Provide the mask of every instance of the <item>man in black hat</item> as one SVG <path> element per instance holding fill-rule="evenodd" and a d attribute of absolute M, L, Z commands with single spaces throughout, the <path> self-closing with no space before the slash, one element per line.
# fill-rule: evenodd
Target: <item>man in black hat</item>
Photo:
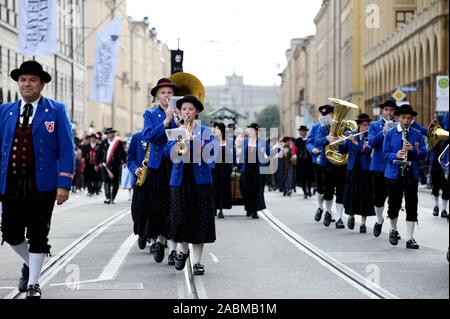
<path fill-rule="evenodd" d="M 115 136 L 116 131 L 112 128 L 108 128 L 104 131 L 108 138 L 103 141 L 100 147 L 100 151 L 98 152 L 97 163 L 102 169 L 102 178 L 104 182 L 104 186 L 106 199 L 103 203 L 107 204 L 115 204 L 115 199 L 119 189 L 119 184 L 121 173 L 122 164 L 126 163 L 126 153 L 122 141 Z"/>
<path fill-rule="evenodd" d="M 19 68 L 12 71 L 11 78 L 17 82 L 22 100 L 0 105 L 0 161 L 1 165 L 0 186 L 0 196 L 3 212 L 2 226 L 3 242 L 7 242 L 23 260 L 22 276 L 19 281 L 19 292 L 26 292 L 26 299 L 40 299 L 41 294 L 39 279 L 45 256 L 50 253 L 51 246 L 47 243 L 55 200 L 59 206 L 67 201 L 73 178 L 75 157 L 73 133 L 66 107 L 63 103 L 43 97 L 42 92 L 46 83 L 51 82 L 51 77 L 37 61 L 26 61 Z"/>
<path fill-rule="evenodd" d="M 312 196 L 311 189 L 313 181 L 314 181 L 313 170 L 312 156 L 307 149 L 307 136 L 309 129 L 303 124 L 298 130 L 301 136 L 295 141 L 295 145 L 297 148 L 297 156 L 296 177 L 298 185 L 302 187 L 304 194 L 305 199 Z"/>
<path fill-rule="evenodd" d="M 99 174 L 100 174 L 99 168 L 96 163 L 97 155 L 100 149 L 100 144 L 97 143 L 97 138 L 96 134 L 92 134 L 88 136 L 90 140 L 86 144 L 82 146 L 82 154 L 85 164 L 84 175 L 85 185 L 87 185 L 88 191 L 88 196 L 93 196 L 96 192 L 96 186 L 100 178 Z"/>
<path fill-rule="evenodd" d="M 383 147 L 383 159 L 387 162 L 385 176 L 388 180 L 389 201 L 388 216 L 391 223 L 391 230 L 389 236 L 390 243 L 394 246 L 398 244 L 399 236 L 397 225 L 398 218 L 404 194 L 405 198 L 405 202 L 407 229 L 407 239 L 406 248 L 411 249 L 418 249 L 419 246 L 413 237 L 415 224 L 418 220 L 418 179 L 419 181 L 418 161 L 426 158 L 426 146 L 421 132 L 410 126 L 413 119 L 417 114 L 410 105 L 403 105 L 395 111 L 395 115 L 398 116 L 399 122 L 397 126 L 387 132 Z"/>
<path fill-rule="evenodd" d="M 382 112 L 382 116 L 381 120 L 370 123 L 368 136 L 369 140 L 369 145 L 373 150 L 370 166 L 370 171 L 372 174 L 372 179 L 374 195 L 374 203 L 377 220 L 372 231 L 375 237 L 379 237 L 382 231 L 384 220 L 383 216 L 385 203 L 388 196 L 387 188 L 387 181 L 384 176 L 386 166 L 386 162 L 383 158 L 382 151 L 385 136 L 388 130 L 396 125 L 395 118 L 395 111 L 398 107 L 395 101 L 391 100 L 388 100 L 379 106 Z"/>

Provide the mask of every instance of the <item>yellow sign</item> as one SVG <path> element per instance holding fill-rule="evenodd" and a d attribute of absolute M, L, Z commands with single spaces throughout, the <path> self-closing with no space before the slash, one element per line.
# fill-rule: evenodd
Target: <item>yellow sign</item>
<path fill-rule="evenodd" d="M 404 100 L 407 96 L 401 89 L 397 89 L 393 94 L 392 96 L 396 101 L 400 101 Z"/>

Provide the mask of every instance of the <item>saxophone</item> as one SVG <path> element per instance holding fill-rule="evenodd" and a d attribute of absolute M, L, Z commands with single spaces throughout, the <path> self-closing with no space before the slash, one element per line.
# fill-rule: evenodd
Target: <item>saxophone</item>
<path fill-rule="evenodd" d="M 151 147 L 151 143 L 149 141 L 147 149 L 146 154 L 142 163 L 142 171 L 140 176 L 138 176 L 136 184 L 137 186 L 142 187 L 146 180 L 147 174 L 148 168 L 147 170 L 148 161 L 150 154 Z"/>

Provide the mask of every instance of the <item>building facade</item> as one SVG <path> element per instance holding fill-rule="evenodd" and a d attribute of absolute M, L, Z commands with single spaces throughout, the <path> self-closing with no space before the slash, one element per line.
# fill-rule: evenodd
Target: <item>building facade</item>
<path fill-rule="evenodd" d="M 434 117 L 436 109 L 436 76 L 449 74 L 448 56 L 449 36 L 449 0 L 375 0 L 365 1 L 375 5 L 375 10 L 380 7 L 379 18 L 379 27 L 365 28 L 365 53 L 363 61 L 365 74 L 365 105 L 376 112 L 378 104 L 391 96 L 394 90 L 399 87 L 410 87 L 413 92 L 406 92 L 407 99 L 419 114 L 417 120 L 426 126 Z"/>
<path fill-rule="evenodd" d="M 87 101 L 87 120 L 91 130 L 102 130 L 107 127 L 115 127 L 123 138 L 143 128 L 143 115 L 146 109 L 152 105 L 153 100 L 149 92 L 159 78 L 170 76 L 170 51 L 167 46 L 158 40 L 156 30 L 149 27 L 149 22 L 147 18 L 142 21 L 135 21 L 127 16 L 127 3 L 122 1 L 117 8 L 115 2 L 91 1 L 86 6 L 86 28 L 101 30 L 117 16 L 121 16 L 122 20 L 116 74 L 113 103 L 110 105 L 91 101 Z M 93 77 L 93 65 L 95 58 L 95 50 L 96 40 L 94 35 L 87 38 L 87 75 L 86 86 L 90 93 Z"/>
<path fill-rule="evenodd" d="M 266 107 L 270 105 L 277 105 L 278 107 L 280 96 L 280 88 L 277 86 L 257 86 L 245 85 L 244 82 L 243 77 L 235 74 L 231 76 L 226 77 L 226 84 L 222 86 L 209 86 L 205 87 L 206 95 L 205 101 L 211 105 L 214 109 L 227 108 L 243 115 L 247 117 L 247 122 L 255 121 L 258 113 L 260 112 Z"/>
<path fill-rule="evenodd" d="M 85 50 L 83 42 L 84 32 L 84 1 L 78 0 L 74 1 L 73 6 L 71 0 L 58 0 L 58 28 L 57 37 L 59 53 L 52 56 L 23 56 L 18 53 L 19 43 L 19 33 L 18 29 L 19 17 L 19 0 L 0 0 L 0 104 L 20 99 L 17 83 L 10 78 L 10 72 L 26 60 L 34 59 L 42 64 L 45 70 L 51 74 L 52 80 L 46 87 L 43 93 L 47 97 L 59 100 L 65 103 L 72 118 L 73 126 L 76 131 L 85 127 L 85 103 L 86 99 L 85 86 Z M 74 59 L 71 58 L 72 54 L 71 40 L 72 22 L 73 24 L 73 45 Z M 73 78 L 72 75 L 72 62 L 74 67 Z"/>

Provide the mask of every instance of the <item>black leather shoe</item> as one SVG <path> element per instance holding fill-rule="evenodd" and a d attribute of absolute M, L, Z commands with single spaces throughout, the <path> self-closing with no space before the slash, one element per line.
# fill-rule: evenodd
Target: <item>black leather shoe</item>
<path fill-rule="evenodd" d="M 443 210 L 441 213 L 441 218 L 448 218 L 448 214 L 446 210 Z"/>
<path fill-rule="evenodd" d="M 345 226 L 342 220 L 343 219 L 339 219 L 336 223 L 336 229 L 345 229 Z"/>
<path fill-rule="evenodd" d="M 173 252 L 172 250 L 168 257 L 168 265 L 173 266 L 175 265 L 175 259 L 177 254 L 175 250 Z"/>
<path fill-rule="evenodd" d="M 204 275 L 205 271 L 204 265 L 203 265 L 199 263 L 198 263 L 194 265 L 193 268 L 194 275 Z"/>
<path fill-rule="evenodd" d="M 320 222 L 321 218 L 322 218 L 323 210 L 322 208 L 318 208 L 315 215 L 315 220 L 316 222 Z"/>
<path fill-rule="evenodd" d="M 41 299 L 41 290 L 39 284 L 35 284 L 33 285 L 29 285 L 26 291 L 26 299 Z"/>
<path fill-rule="evenodd" d="M 438 206 L 434 206 L 433 212 L 433 216 L 437 217 L 438 215 L 439 217 L 439 207 Z"/>
<path fill-rule="evenodd" d="M 250 211 L 246 211 L 246 217 L 250 217 L 252 214 Z"/>
<path fill-rule="evenodd" d="M 251 219 L 259 219 L 258 213 L 257 212 L 253 212 L 255 213 L 252 213 L 251 217 L 253 218 Z"/>
<path fill-rule="evenodd" d="M 164 245 L 158 242 L 154 245 L 154 258 L 157 263 L 161 263 L 164 259 L 164 253 L 165 249 Z"/>
<path fill-rule="evenodd" d="M 175 269 L 179 271 L 181 271 L 184 269 L 186 262 L 187 258 L 188 258 L 190 253 L 188 249 L 188 252 L 185 254 L 181 252 L 180 253 L 176 255 L 175 262 Z"/>
<path fill-rule="evenodd" d="M 381 235 L 383 223 L 381 224 L 379 224 L 376 222 L 373 229 L 373 233 L 375 237 L 379 237 Z"/>
<path fill-rule="evenodd" d="M 217 216 L 218 216 L 219 219 L 223 219 L 224 217 L 224 216 L 223 212 L 220 211 Z"/>
<path fill-rule="evenodd" d="M 25 264 L 24 263 L 21 272 L 22 274 L 19 280 L 18 289 L 22 293 L 27 291 L 28 286 L 29 274 L 29 267 Z"/>
<path fill-rule="evenodd" d="M 142 250 L 146 248 L 147 241 L 146 241 L 145 237 L 141 236 L 139 236 L 138 241 L 138 247 Z"/>
<path fill-rule="evenodd" d="M 365 234 L 363 233 L 367 233 L 367 229 L 365 225 L 361 225 L 360 228 L 360 233 Z"/>
<path fill-rule="evenodd" d="M 329 227 L 329 226 L 331 222 L 331 214 L 329 212 L 325 212 L 325 214 L 324 218 L 323 223 L 325 227 Z"/>
<path fill-rule="evenodd" d="M 350 230 L 353 230 L 355 226 L 355 220 L 354 216 L 350 216 L 348 219 L 348 221 L 347 225 Z"/>
<path fill-rule="evenodd" d="M 395 246 L 398 245 L 398 232 L 394 230 L 391 230 L 389 236 L 389 240 L 391 244 L 391 245 Z"/>
<path fill-rule="evenodd" d="M 419 249 L 419 245 L 417 243 L 414 239 L 410 239 L 412 240 L 408 240 L 406 244 L 406 248 L 409 249 Z"/>
<path fill-rule="evenodd" d="M 112 203 L 108 200 L 105 200 L 104 203 L 105 204 L 109 204 Z"/>

